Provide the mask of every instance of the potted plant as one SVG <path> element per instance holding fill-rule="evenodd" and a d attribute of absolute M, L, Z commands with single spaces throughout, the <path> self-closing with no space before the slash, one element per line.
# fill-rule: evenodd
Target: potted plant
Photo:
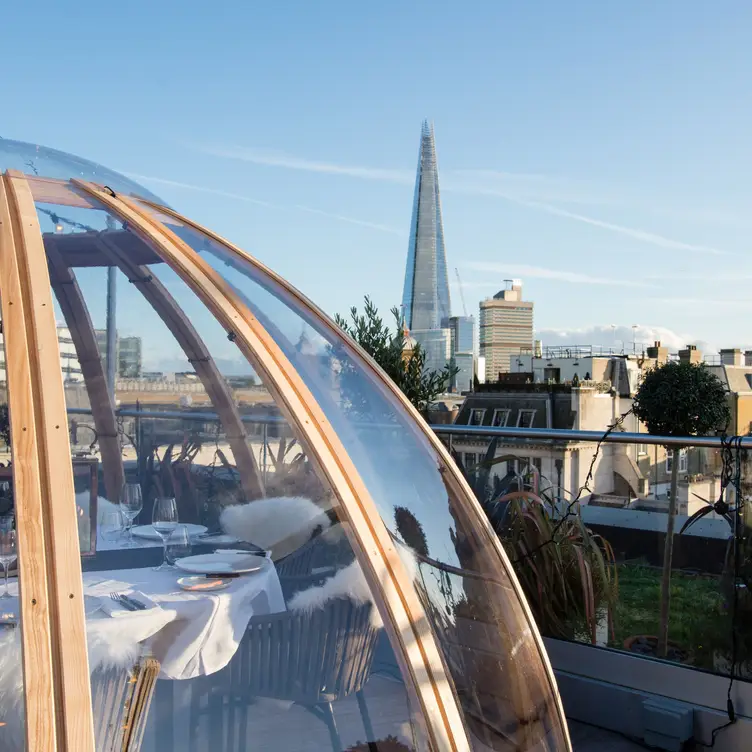
<path fill-rule="evenodd" d="M 526 468 L 519 474 L 509 474 L 501 479 L 491 474 L 493 466 L 518 458 L 511 455 L 495 456 L 497 442 L 495 438 L 491 443 L 482 462 L 470 468 L 464 468 L 458 454 L 454 455 L 506 550 L 541 633 L 556 638 L 585 640 L 594 644 L 604 641 L 599 633 L 610 622 L 618 587 L 614 553 L 608 541 L 592 532 L 584 523 L 578 512 L 563 519 L 555 517 L 555 503 L 543 492 L 538 492 L 539 478 L 534 468 Z"/>
<path fill-rule="evenodd" d="M 583 640 L 596 644 L 605 640 L 598 634 L 608 621 L 616 601 L 618 584 L 613 550 L 607 541 L 587 528 L 578 512 L 560 520 L 553 517 L 551 502 L 528 491 L 518 491 L 501 498 L 506 504 L 506 526 L 500 536 L 542 634 L 555 638 Z"/>
<path fill-rule="evenodd" d="M 683 437 L 712 434 L 725 429 L 731 418 L 726 392 L 720 380 L 702 364 L 670 361 L 651 370 L 645 376 L 634 399 L 633 412 L 651 434 L 669 437 Z M 661 582 L 659 632 L 658 636 L 646 635 L 630 637 L 625 643 L 625 648 L 637 652 L 651 652 L 661 658 L 667 658 L 669 651 L 668 633 L 669 629 L 670 595 L 675 520 L 677 512 L 677 499 L 680 446 L 673 446 L 674 458 L 671 464 L 671 480 Z"/>

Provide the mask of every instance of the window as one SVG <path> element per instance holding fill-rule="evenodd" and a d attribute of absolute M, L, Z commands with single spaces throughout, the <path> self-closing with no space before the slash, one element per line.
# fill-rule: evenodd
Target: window
<path fill-rule="evenodd" d="M 647 448 L 647 444 L 639 444 L 637 448 L 638 457 L 639 456 L 644 456 L 648 454 Z"/>
<path fill-rule="evenodd" d="M 470 419 L 469 424 L 471 425 L 478 426 L 482 425 L 483 420 L 485 413 L 485 409 L 472 409 L 470 415 Z"/>
<path fill-rule="evenodd" d="M 520 410 L 518 416 L 517 427 L 526 428 L 532 427 L 536 410 Z"/>
<path fill-rule="evenodd" d="M 465 471 L 473 467 L 477 464 L 477 453 L 466 452 L 464 455 L 463 460 Z"/>
<path fill-rule="evenodd" d="M 492 422 L 492 427 L 503 427 L 507 426 L 508 419 L 510 414 L 510 409 L 495 409 L 493 413 Z"/>
<path fill-rule="evenodd" d="M 538 457 L 533 457 L 532 462 L 533 466 L 537 469 L 538 473 L 540 474 L 542 470 L 542 458 Z"/>
<path fill-rule="evenodd" d="M 679 473 L 686 473 L 687 471 L 688 463 L 687 450 L 682 448 L 679 455 Z M 673 452 L 674 451 L 670 450 L 667 452 L 666 465 L 666 472 L 672 472 Z"/>

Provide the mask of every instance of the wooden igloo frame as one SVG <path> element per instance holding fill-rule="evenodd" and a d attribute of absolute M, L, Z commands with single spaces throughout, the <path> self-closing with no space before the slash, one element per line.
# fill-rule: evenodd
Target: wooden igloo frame
<path fill-rule="evenodd" d="M 65 397 L 61 373 L 53 299 L 53 290 L 73 339 L 91 403 L 107 493 L 113 499 L 124 480 L 115 414 L 90 317 L 74 272 L 75 266 L 117 266 L 142 293 L 176 338 L 203 383 L 231 444 L 243 488 L 253 494 L 259 491 L 259 471 L 246 443 L 243 424 L 231 394 L 201 338 L 164 286 L 150 276 L 146 263 L 164 262 L 195 292 L 264 381 L 286 419 L 303 440 L 313 462 L 334 491 L 339 515 L 347 521 L 352 545 L 376 601 L 409 692 L 425 720 L 427 736 L 432 749 L 462 751 L 472 746 L 452 679 L 419 597 L 375 504 L 342 443 L 306 384 L 278 345 L 233 289 L 199 254 L 157 219 L 154 209 L 213 239 L 243 263 L 251 265 L 291 306 L 313 317 L 371 374 L 383 394 L 409 416 L 412 432 L 431 447 L 444 481 L 473 523 L 480 544 L 497 558 L 493 566 L 505 574 L 525 612 L 530 638 L 535 642 L 565 739 L 565 722 L 554 678 L 540 637 L 503 550 L 469 488 L 443 446 L 394 384 L 309 300 L 257 260 L 205 228 L 171 210 L 84 180 L 59 180 L 8 170 L 0 178 L 0 283 L 11 427 L 17 523 L 27 745 L 33 752 L 94 752 L 93 725 L 85 633 L 83 594 Z M 150 258 L 140 258 L 112 233 L 42 236 L 35 203 L 105 209 L 120 220 L 154 252 Z"/>

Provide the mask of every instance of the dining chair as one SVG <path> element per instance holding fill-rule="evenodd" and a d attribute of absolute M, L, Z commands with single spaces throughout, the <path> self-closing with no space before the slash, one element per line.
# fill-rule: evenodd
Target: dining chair
<path fill-rule="evenodd" d="M 332 535 L 336 527 L 323 534 L 316 534 L 302 546 L 276 562 L 275 565 L 285 599 L 287 602 L 304 587 L 313 585 L 316 578 L 322 580 L 332 575 L 352 562 L 354 554 L 347 538 L 341 530 L 338 538 Z"/>
<path fill-rule="evenodd" d="M 200 715 L 209 714 L 210 742 L 212 748 L 240 752 L 247 749 L 248 708 L 258 698 L 268 698 L 296 703 L 327 725 L 333 752 L 341 752 L 342 746 L 332 704 L 350 695 L 355 695 L 367 739 L 375 739 L 363 691 L 370 675 L 380 630 L 371 623 L 372 604 L 357 604 L 347 598 L 335 598 L 311 612 L 293 611 L 255 617 L 250 622 L 232 661 L 216 680 L 216 686 L 203 693 L 194 692 L 191 701 L 191 744 L 197 745 Z M 224 746 L 225 727 L 229 738 Z M 201 706 L 205 696 L 206 706 Z"/>
<path fill-rule="evenodd" d="M 141 658 L 131 669 L 113 668 L 95 671 L 92 675 L 92 701 L 95 724 L 95 739 L 97 752 L 138 752 L 141 747 L 149 710 L 160 668 L 160 662 L 150 657 Z"/>

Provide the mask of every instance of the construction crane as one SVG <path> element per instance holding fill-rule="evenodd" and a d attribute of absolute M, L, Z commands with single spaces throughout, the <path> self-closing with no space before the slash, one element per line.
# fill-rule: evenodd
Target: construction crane
<path fill-rule="evenodd" d="M 465 300 L 461 281 L 458 269 L 456 267 L 455 269 L 459 290 L 460 296 L 462 304 L 464 316 L 467 317 L 467 312 Z"/>

